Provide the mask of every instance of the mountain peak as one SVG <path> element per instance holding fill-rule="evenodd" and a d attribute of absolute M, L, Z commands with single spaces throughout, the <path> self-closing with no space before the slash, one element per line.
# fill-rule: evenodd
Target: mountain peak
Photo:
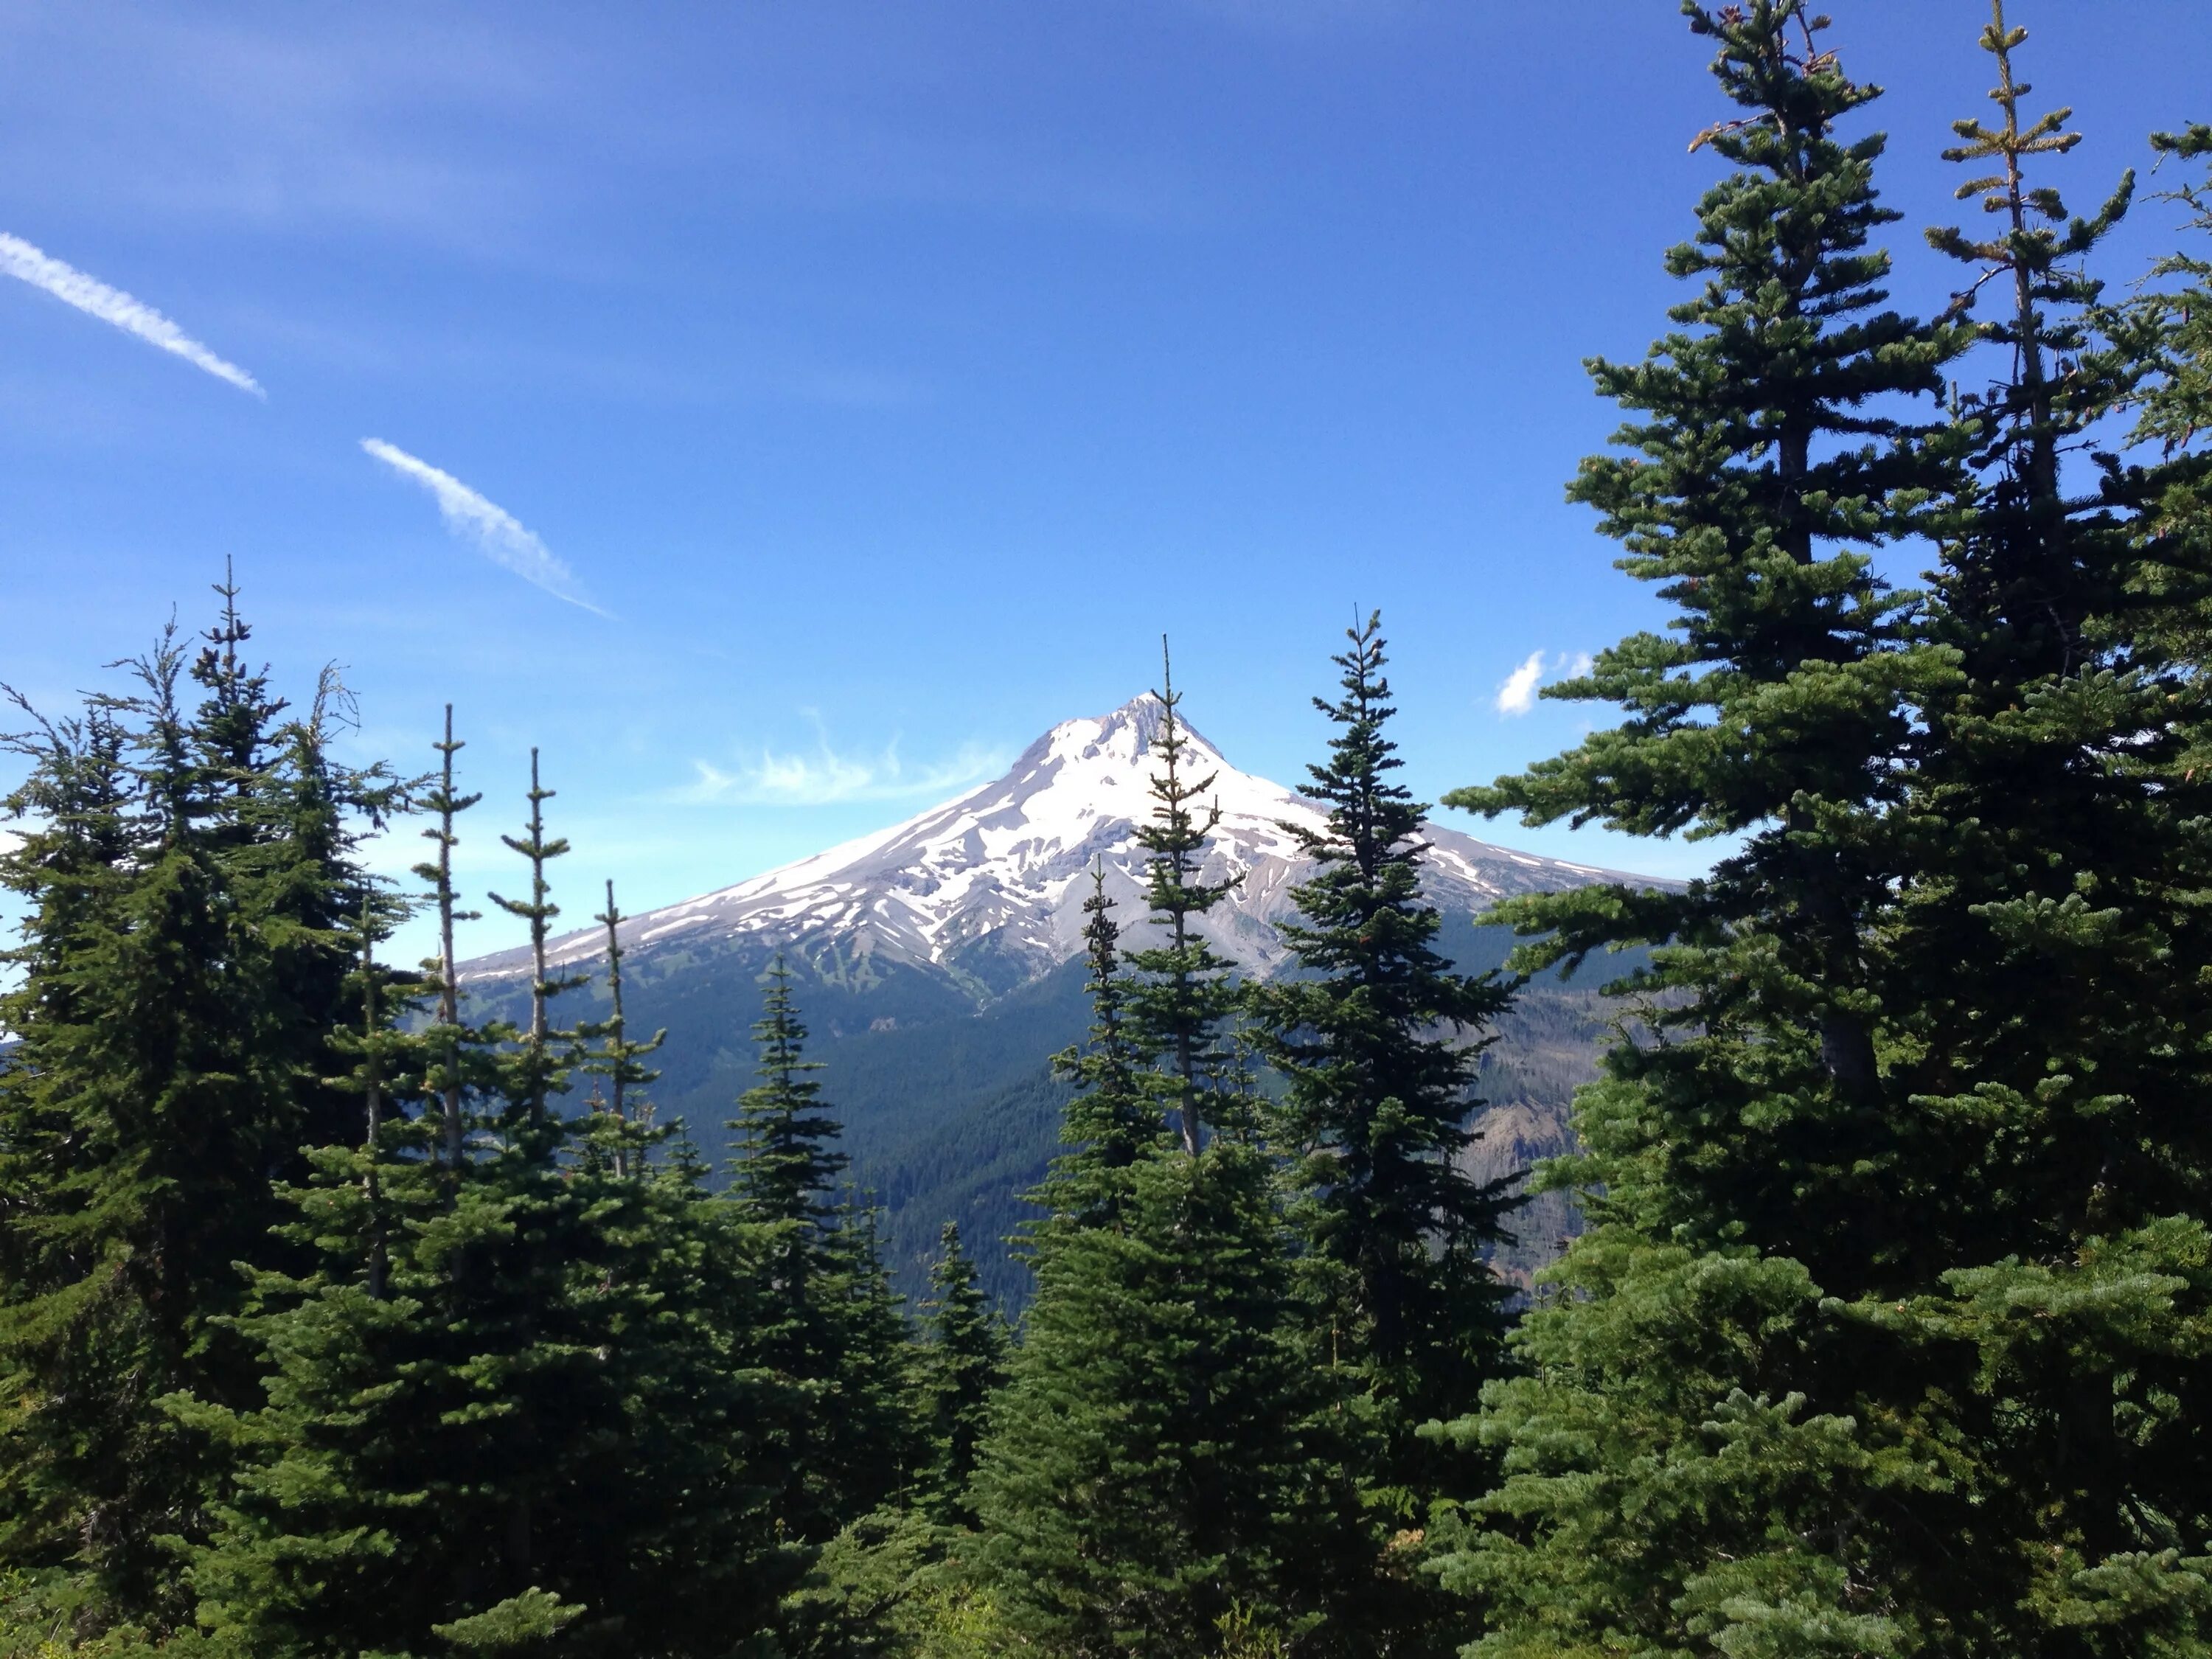
<path fill-rule="evenodd" d="M 623 945 L 635 952 L 770 949 L 838 963 L 841 973 L 896 963 L 947 976 L 981 1003 L 1043 974 L 1080 951 L 1090 871 L 1101 868 L 1127 934 L 1143 936 L 1145 856 L 1134 830 L 1150 815 L 1152 759 L 1167 714 L 1162 700 L 1147 691 L 1105 714 L 1062 721 L 1030 744 L 1005 775 L 901 823 L 697 898 L 639 915 L 623 924 Z M 1271 973 L 1287 956 L 1278 924 L 1295 911 L 1292 891 L 1316 866 L 1286 823 L 1320 831 L 1327 823 L 1319 808 L 1278 784 L 1238 770 L 1184 721 L 1194 776 L 1212 775 L 1208 800 L 1220 811 L 1200 879 L 1232 884 L 1231 892 L 1201 924 L 1218 948 L 1254 973 Z M 1476 913 L 1510 893 L 1583 885 L 1610 873 L 1494 847 L 1430 824 L 1423 890 L 1441 907 Z M 605 948 L 595 931 L 556 940 L 552 957 L 564 966 L 591 961 Z M 527 968 L 526 953 L 508 951 L 471 965 L 475 973 L 503 975 Z"/>
<path fill-rule="evenodd" d="M 1030 746 L 1016 766 L 1016 772 L 1056 755 L 1089 759 L 1109 753 L 1133 762 L 1152 753 L 1166 721 L 1166 706 L 1157 694 L 1147 690 L 1103 715 L 1071 720 L 1057 724 Z M 1217 748 L 1180 715 L 1177 721 L 1185 738 L 1212 763 L 1226 764 Z"/>

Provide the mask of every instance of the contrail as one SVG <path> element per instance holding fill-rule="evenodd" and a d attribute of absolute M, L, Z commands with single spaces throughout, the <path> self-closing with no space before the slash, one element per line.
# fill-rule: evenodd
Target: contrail
<path fill-rule="evenodd" d="M 27 241 L 0 232 L 0 271 L 20 279 L 96 318 L 155 345 L 248 392 L 265 399 L 266 393 L 250 374 L 223 359 L 187 335 L 167 317 L 131 296 L 51 256 Z"/>
<path fill-rule="evenodd" d="M 559 599 L 605 617 L 610 614 L 591 602 L 568 568 L 549 550 L 540 538 L 499 506 L 447 473 L 380 439 L 364 438 L 360 445 L 368 454 L 430 490 L 449 529 L 469 537 L 495 562 Z"/>

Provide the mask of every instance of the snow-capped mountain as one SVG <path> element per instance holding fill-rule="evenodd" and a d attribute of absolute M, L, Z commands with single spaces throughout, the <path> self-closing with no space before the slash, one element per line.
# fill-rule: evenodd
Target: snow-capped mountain
<path fill-rule="evenodd" d="M 864 975 L 900 967 L 948 976 L 980 1005 L 1035 979 L 1078 953 L 1092 866 L 1100 866 L 1127 932 L 1140 928 L 1143 852 L 1133 834 L 1152 809 L 1149 789 L 1165 708 L 1148 693 L 1101 717 L 1066 720 L 1034 742 L 1003 777 L 893 827 L 623 924 L 623 945 L 641 962 L 672 951 L 714 953 L 753 945 Z M 1272 972 L 1286 955 L 1277 924 L 1293 909 L 1290 891 L 1315 869 L 1284 823 L 1323 828 L 1322 810 L 1280 784 L 1238 770 L 1187 723 L 1186 778 L 1213 780 L 1206 795 L 1219 809 L 1203 878 L 1236 884 L 1204 924 L 1218 947 L 1256 975 Z M 1424 885 L 1438 908 L 1469 915 L 1510 895 L 1616 878 L 1613 872 L 1518 853 L 1431 824 Z M 588 929 L 558 939 L 554 961 L 576 966 L 603 953 L 603 934 Z M 526 954 L 514 950 L 470 964 L 472 976 L 499 979 L 527 969 Z"/>

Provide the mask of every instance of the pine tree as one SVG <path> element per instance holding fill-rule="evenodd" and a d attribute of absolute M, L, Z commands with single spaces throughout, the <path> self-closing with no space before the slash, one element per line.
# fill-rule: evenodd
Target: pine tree
<path fill-rule="evenodd" d="M 5 877 L 31 902 L 21 994 L 6 1019 L 22 1042 L 0 1079 L 8 1153 L 0 1155 L 0 1252 L 8 1255 L 0 1373 L 10 1377 L 13 1492 L 0 1499 L 0 1554 L 12 1565 L 75 1564 L 87 1617 L 171 1622 L 182 1615 L 170 1571 L 173 1539 L 197 1536 L 218 1473 L 156 1402 L 179 1389 L 225 1401 L 251 1396 L 254 1365 L 224 1322 L 245 1291 L 236 1262 L 270 1265 L 285 1244 L 269 1230 L 280 1213 L 274 1182 L 304 1172 L 303 1148 L 347 1139 L 356 1121 L 332 1034 L 348 1020 L 348 934 L 372 890 L 357 849 L 404 793 L 383 768 L 349 769 L 331 760 L 330 736 L 347 702 L 343 685 L 327 670 L 309 707 L 295 714 L 239 653 L 250 634 L 227 574 L 219 619 L 195 657 L 172 629 L 130 669 L 136 690 L 93 697 L 80 718 L 44 722 L 16 745 L 33 763 L 16 805 L 48 817 L 50 828 Z"/>
<path fill-rule="evenodd" d="M 1509 1200 L 1466 1176 L 1455 1162 L 1471 1142 L 1469 1084 L 1481 1046 L 1468 1038 L 1506 1006 L 1511 992 L 1495 975 L 1456 975 L 1435 948 L 1440 915 L 1419 892 L 1424 807 L 1389 775 L 1402 765 L 1383 730 L 1393 711 L 1378 615 L 1348 631 L 1340 702 L 1315 703 L 1339 728 L 1327 764 L 1311 767 L 1308 796 L 1328 808 L 1327 831 L 1285 824 L 1320 872 L 1291 892 L 1301 918 L 1282 928 L 1300 973 L 1254 987 L 1249 1003 L 1261 1031 L 1261 1053 L 1288 1085 L 1279 1115 L 1282 1142 L 1299 1154 L 1294 1177 L 1307 1197 L 1304 1224 L 1325 1284 L 1334 1348 L 1368 1376 L 1368 1389 L 1393 1421 L 1385 1483 L 1420 1485 L 1418 1471 L 1437 1455 L 1413 1440 L 1409 1430 L 1468 1400 L 1499 1364 L 1504 1290 L 1484 1263 L 1483 1251 L 1507 1237 L 1501 1216 Z"/>
<path fill-rule="evenodd" d="M 913 1463 L 915 1425 L 906 1391 L 905 1339 L 876 1243 L 872 1212 L 834 1204 L 831 1194 L 848 1160 L 831 1148 L 841 1127 L 819 1101 L 818 1063 L 805 1059 L 805 1029 L 797 1013 L 788 969 L 780 958 L 767 977 L 763 1018 L 755 1025 L 760 1081 L 743 1096 L 731 1128 L 738 1138 L 728 1199 L 755 1255 L 761 1311 L 745 1350 L 746 1360 L 779 1378 L 789 1389 L 790 1412 L 779 1426 L 783 1483 L 775 1513 L 793 1535 L 818 1543 L 880 1504 L 902 1484 Z"/>
<path fill-rule="evenodd" d="M 957 1223 L 947 1221 L 940 1234 L 940 1253 L 931 1271 L 932 1297 L 923 1304 L 927 1343 L 921 1352 L 921 1388 L 930 1453 L 921 1480 L 928 1507 L 944 1521 L 973 1527 L 975 1517 L 969 1489 L 993 1398 L 1005 1382 L 1009 1346 L 1004 1323 L 989 1307 L 971 1260 L 963 1251 Z"/>
<path fill-rule="evenodd" d="M 240 588 L 228 569 L 216 590 L 222 606 L 189 672 L 202 696 L 191 719 L 187 742 L 202 775 L 200 829 L 238 889 L 237 904 L 252 920 L 270 958 L 263 998 L 271 1060 L 288 1067 L 297 1147 L 350 1144 L 356 1127 L 352 1101 L 335 1082 L 347 1069 L 330 1044 L 349 1018 L 349 929 L 373 888 L 357 853 L 363 836 L 382 829 L 406 792 L 381 763 L 358 769 L 338 764 L 331 754 L 333 732 L 350 717 L 352 697 L 334 668 L 325 668 L 307 708 L 297 710 L 271 690 L 268 667 L 254 667 L 240 653 L 253 632 L 238 609 Z M 283 1174 L 297 1179 L 307 1167 L 295 1153 Z"/>
<path fill-rule="evenodd" d="M 2193 775 L 2206 696 L 2165 574 L 2177 567 L 2156 520 L 2167 480 L 2097 450 L 2106 417 L 2130 396 L 2155 400 L 2172 381 L 2106 332 L 2115 320 L 2087 261 L 2130 202 L 2130 178 L 2088 218 L 2072 218 L 2042 172 L 2077 143 L 2063 109 L 2024 120 L 2014 55 L 2027 37 L 1995 3 L 1980 42 L 1996 68 L 1998 122 L 1962 121 L 1948 159 L 1990 169 L 1960 189 L 1999 223 L 1994 238 L 1932 232 L 1934 244 L 1978 268 L 1966 295 L 1999 297 L 1981 333 L 1999 368 L 1987 387 L 1960 400 L 1976 439 L 1936 574 L 1931 632 L 1958 655 L 1964 682 L 1928 708 L 1907 798 L 1913 824 L 1896 914 L 1885 926 L 1886 976 L 1913 1012 L 1892 1069 L 1917 1131 L 1892 1267 L 1856 1311 L 1876 1332 L 1890 1398 L 1921 1396 L 1929 1437 L 1948 1447 L 1950 1479 L 1974 1496 L 1952 1533 L 1994 1568 L 1972 1613 L 1993 1643 L 2021 1651 L 2133 1651 L 2212 1639 L 2212 1511 L 2203 1498 L 2212 1474 L 2183 1424 L 2200 1407 L 2207 1291 L 2201 1218 L 2212 1195 L 2212 1079 L 2197 1052 L 2212 1010 L 2212 945 L 2198 900 L 2212 872 L 2212 781 Z"/>
<path fill-rule="evenodd" d="M 1248 1149 L 1218 1141 L 1201 1155 L 1150 1153 L 1128 1169 L 1126 1221 L 1050 1233 L 1007 1389 L 982 1452 L 975 1486 L 985 1578 L 1009 1625 L 1045 1653 L 1211 1655 L 1220 1648 L 1224 1622 L 1244 1614 L 1314 1653 L 1356 1635 L 1322 1619 L 1369 1571 L 1367 1542 L 1328 1420 L 1329 1395 L 1303 1343 L 1270 1170 Z"/>
<path fill-rule="evenodd" d="M 915 1386 L 915 1360 L 914 1336 L 883 1258 L 880 1209 L 849 1185 L 825 1244 L 836 1364 L 831 1374 L 837 1433 L 823 1444 L 824 1470 L 839 1495 L 839 1510 L 848 1521 L 896 1500 L 906 1491 L 927 1457 L 926 1425 Z"/>
<path fill-rule="evenodd" d="M 1110 907 L 1095 893 L 1091 932 L 1095 1013 L 1092 1051 L 1062 1066 L 1088 1086 L 1071 1109 L 1066 1153 L 1041 1194 L 1055 1210 L 1031 1235 L 1038 1289 L 974 1482 L 983 1538 L 977 1564 L 993 1600 L 1018 1636 L 1048 1654 L 1212 1655 L 1238 1620 L 1316 1652 L 1352 1648 L 1358 1633 L 1322 1619 L 1372 1567 L 1331 1411 L 1336 1401 L 1304 1344 L 1273 1163 L 1252 1138 L 1255 1114 L 1221 1025 L 1233 996 L 1225 966 L 1193 924 L 1227 889 L 1198 881 L 1210 825 L 1190 810 L 1207 783 L 1185 780 L 1174 691 L 1163 686 L 1147 892 L 1164 945 L 1127 958 L 1140 978 L 1120 972 Z M 1157 1101 L 1146 1126 L 1133 1103 Z"/>
<path fill-rule="evenodd" d="M 427 1084 L 439 1103 L 441 1155 L 454 1180 L 465 1161 L 467 1127 L 464 1102 L 472 1083 L 482 1083 L 481 1066 L 471 1067 L 470 1048 L 474 1033 L 462 1024 L 455 934 L 459 921 L 477 920 L 477 913 L 460 909 L 453 878 L 452 854 L 458 842 L 457 817 L 483 799 L 479 793 L 460 794 L 455 789 L 454 757 L 465 744 L 453 738 L 453 705 L 445 705 L 442 738 L 433 745 L 441 758 L 437 781 L 421 797 L 421 810 L 436 816 L 436 824 L 421 832 L 437 847 L 436 859 L 414 866 L 412 874 L 428 886 L 438 920 L 439 953 L 429 973 L 436 1000 L 434 1023 L 424 1033 L 428 1054 Z"/>
<path fill-rule="evenodd" d="M 1496 975 L 1459 975 L 1434 947 L 1441 919 L 1419 895 L 1424 807 L 1389 775 L 1401 765 L 1384 730 L 1393 710 L 1377 615 L 1348 630 L 1340 702 L 1315 703 L 1338 727 L 1327 764 L 1312 767 L 1306 794 L 1328 809 L 1326 830 L 1283 824 L 1320 870 L 1291 893 L 1301 919 L 1281 925 L 1297 969 L 1248 989 L 1261 1054 L 1287 1085 L 1272 1113 L 1277 1140 L 1292 1154 L 1293 1218 L 1305 1244 L 1301 1267 L 1318 1360 L 1343 1371 L 1359 1395 L 1362 1479 L 1379 1555 L 1390 1567 L 1367 1607 L 1337 1617 L 1362 1620 L 1387 1651 L 1454 1653 L 1462 1639 L 1462 1611 L 1416 1565 L 1433 1508 L 1478 1496 L 1495 1473 L 1485 1457 L 1451 1454 L 1419 1434 L 1423 1425 L 1458 1412 L 1504 1364 L 1506 1288 L 1488 1268 L 1485 1251 L 1505 1239 L 1506 1182 L 1481 1185 L 1461 1171 L 1481 1026 L 1509 1004 L 1512 988 Z"/>
<path fill-rule="evenodd" d="M 1133 975 L 1123 997 L 1132 1038 L 1139 1048 L 1163 1056 L 1175 1120 L 1186 1152 L 1195 1156 L 1204 1143 L 1208 1080 L 1221 1066 L 1220 1031 L 1234 1005 L 1230 964 L 1193 924 L 1231 890 L 1232 884 L 1200 880 L 1209 838 L 1220 817 L 1217 804 L 1194 810 L 1212 787 L 1214 775 L 1186 779 L 1182 763 L 1188 744 L 1176 717 L 1181 698 L 1174 690 L 1164 643 L 1160 720 L 1153 743 L 1162 770 L 1151 779 L 1154 804 L 1150 822 L 1137 826 L 1134 837 L 1147 854 L 1146 901 L 1162 943 L 1127 953 Z"/>
<path fill-rule="evenodd" d="M 84 723 L 44 728 L 30 797 L 76 819 L 9 857 L 8 881 L 34 903 L 30 974 L 8 1010 L 22 1046 L 0 1074 L 0 1117 L 7 1120 L 5 1247 L 13 1257 L 0 1296 L 0 1362 L 9 1380 L 7 1557 L 11 1563 L 85 1572 L 99 1614 L 167 1624 L 182 1615 L 169 1583 L 170 1538 L 197 1534 L 213 1474 L 205 1452 L 156 1403 L 179 1389 L 217 1400 L 242 1398 L 254 1385 L 252 1361 L 222 1325 L 244 1292 L 234 1263 L 262 1257 L 276 1206 L 270 1176 L 298 1144 L 297 1066 L 271 989 L 285 936 L 273 927 L 217 813 L 233 786 L 207 767 L 179 698 L 185 653 L 173 629 L 131 666 L 136 692 L 98 700 Z M 58 876 L 64 884 L 51 909 L 38 896 Z"/>
<path fill-rule="evenodd" d="M 803 1559 L 772 1539 L 756 1422 L 776 1398 L 738 1353 L 747 1293 L 721 1243 L 719 1214 L 689 1170 L 617 1176 L 605 1160 L 573 1157 L 579 1126 L 552 1108 L 568 1070 L 544 1000 L 553 994 L 538 932 L 532 1038 L 497 1065 L 453 1064 L 508 1030 L 441 1021 L 410 1036 L 380 1027 L 372 977 L 356 1084 L 375 1128 L 360 1151 L 324 1151 L 289 1231 L 316 1258 L 307 1274 L 261 1273 L 241 1328 L 269 1364 L 268 1403 L 254 1412 L 186 1405 L 183 1413 L 233 1449 L 240 1468 L 217 1532 L 191 1574 L 202 1624 L 244 1651 L 309 1655 L 493 1649 L 551 1654 L 618 1650 L 700 1656 L 757 1651 Z M 512 840 L 532 862 L 531 896 L 520 912 L 538 933 L 555 914 L 544 868 L 560 845 L 546 836 L 534 763 L 528 833 Z M 449 1090 L 459 1088 L 465 1120 L 459 1164 L 447 1158 Z M 443 922 L 454 907 L 447 861 L 430 867 Z"/>
<path fill-rule="evenodd" d="M 606 909 L 597 918 L 605 928 L 610 1017 L 580 1029 L 599 1045 L 584 1068 L 605 1083 L 604 1120 L 591 1124 L 591 1144 L 619 1177 L 647 1171 L 652 1146 L 667 1135 L 653 1129 L 651 1104 L 632 1092 L 657 1080 L 659 1072 L 643 1064 L 644 1058 L 659 1048 L 668 1035 L 663 1029 L 641 1043 L 629 1037 L 623 1004 L 623 949 L 618 931 L 623 918 L 617 907 L 612 880 L 606 883 Z"/>
<path fill-rule="evenodd" d="M 1163 1145 L 1164 1133 L 1158 1103 L 1152 1097 L 1148 1064 L 1131 1030 L 1115 905 L 1105 894 L 1103 868 L 1094 867 L 1092 896 L 1085 902 L 1087 987 L 1093 1014 L 1086 1042 L 1054 1056 L 1054 1074 L 1076 1086 L 1063 1116 L 1060 1138 L 1066 1146 L 1032 1200 L 1066 1225 L 1105 1225 L 1127 1193 L 1119 1176 L 1138 1159 Z"/>
<path fill-rule="evenodd" d="M 0 879 L 26 908 L 20 943 L 6 954 L 17 978 L 0 997 L 0 1024 L 16 1040 L 0 1066 L 0 1347 L 7 1410 L 0 1431 L 0 1556 L 10 1569 L 56 1571 L 73 1559 L 88 1512 L 101 1498 L 95 1472 L 115 1471 L 120 1426 L 105 1419 L 97 1402 L 118 1396 L 137 1347 L 126 1322 L 112 1316 L 97 1280 L 115 1280 L 126 1245 L 103 1236 L 97 1212 L 107 1181 L 94 1184 L 80 1149 L 87 1131 L 99 1127 L 99 1105 L 89 1097 L 101 1056 L 102 1022 L 114 1017 L 113 987 L 94 972 L 94 951 L 108 943 L 134 843 L 128 732 L 112 711 L 96 703 L 78 717 L 49 721 L 10 692 L 35 727 L 9 744 L 30 762 L 29 777 L 3 804 L 8 817 L 30 826 L 0 857 Z"/>
<path fill-rule="evenodd" d="M 556 793 L 541 786 L 538 750 L 531 754 L 530 817 L 523 836 L 501 836 L 501 843 L 527 860 L 531 872 L 530 896 L 519 900 L 489 895 L 495 907 L 527 923 L 533 969 L 529 1002 L 530 1024 L 515 1060 L 515 1075 L 509 1092 L 525 1105 L 522 1119 L 508 1127 L 510 1134 L 526 1138 L 558 1135 L 548 1115 L 549 1097 L 564 1090 L 577 1033 L 554 1029 L 548 1015 L 552 999 L 586 982 L 581 975 L 551 975 L 546 950 L 559 907 L 552 902 L 546 866 L 571 850 L 566 839 L 545 837 L 542 804 Z"/>
<path fill-rule="evenodd" d="M 1699 137 L 1739 169 L 1705 195 L 1697 240 L 1669 254 L 1669 270 L 1704 283 L 1642 366 L 1592 365 L 1601 391 L 1644 416 L 1619 434 L 1630 453 L 1588 460 L 1571 490 L 1627 548 L 1621 566 L 1674 605 L 1674 638 L 1632 635 L 1552 695 L 1625 704 L 1628 720 L 1522 775 L 1446 797 L 1480 811 L 1740 838 L 1709 877 L 1677 893 L 1607 886 L 1511 902 L 1504 915 L 1543 941 L 1523 950 L 1528 967 L 1630 942 L 1655 945 L 1651 969 L 1630 976 L 1645 1039 L 1617 1047 L 1577 1107 L 1585 1156 L 1555 1167 L 1550 1179 L 1582 1188 L 1593 1226 L 1553 1271 L 1518 1340 L 1531 1376 L 1489 1385 L 1481 1417 L 1458 1425 L 1501 1454 L 1506 1479 L 1449 1577 L 1489 1598 L 1486 1651 L 1984 1652 L 1977 1623 L 2014 1565 L 1977 1541 L 1970 1483 L 1955 1485 L 1932 1395 L 1885 1387 L 1896 1348 L 1844 1310 L 1850 1300 L 1925 1279 L 1935 1263 L 1902 1261 L 1922 1136 L 1899 1060 L 1911 1037 L 1882 952 L 1911 819 L 1905 798 L 1926 709 L 1960 689 L 1958 657 L 1929 635 L 1922 605 L 1881 585 L 1865 550 L 1931 532 L 1930 499 L 1956 495 L 1969 430 L 1908 417 L 1969 340 L 1963 325 L 1916 323 L 1882 308 L 1887 258 L 1869 240 L 1891 219 L 1871 186 L 1880 137 L 1844 141 L 1835 128 L 1876 94 L 1848 77 L 1796 0 L 1756 0 L 1717 11 L 1685 7 L 1737 112 Z"/>

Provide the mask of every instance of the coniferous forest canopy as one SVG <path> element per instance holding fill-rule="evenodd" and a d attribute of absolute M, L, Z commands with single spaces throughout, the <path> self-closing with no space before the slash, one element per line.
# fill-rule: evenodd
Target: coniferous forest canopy
<path fill-rule="evenodd" d="M 1066 1096 L 1059 1149 L 1016 1231 L 1031 1294 L 1011 1322 L 978 1281 L 984 1241 L 944 1225 L 925 1297 L 901 1298 L 809 1042 L 806 978 L 778 964 L 757 986 L 753 1080 L 710 1126 L 655 1111 L 657 1032 L 625 1016 L 618 895 L 564 865 L 555 754 L 514 801 L 475 792 L 462 710 L 417 751 L 365 769 L 337 759 L 345 686 L 263 669 L 230 579 L 204 632 L 168 629 L 75 708 L 15 704 L 3 879 L 21 913 L 0 1018 L 0 1654 L 219 1656 L 1395 1656 L 2081 1659 L 2212 1655 L 2212 125 L 2148 134 L 2142 180 L 2080 178 L 2060 82 L 2002 8 L 1960 68 L 1956 204 L 1886 198 L 1876 78 L 1800 0 L 1684 9 L 1710 62 L 1711 182 L 1664 262 L 1680 288 L 1642 359 L 1589 364 L 1620 425 L 1567 486 L 1672 615 L 1544 692 L 1591 712 L 1576 748 L 1445 799 L 1467 813 L 1723 840 L 1710 874 L 1675 889 L 1607 883 L 1509 899 L 1488 917 L 1523 940 L 1504 970 L 1455 967 L 1419 886 L 1424 805 L 1399 784 L 1382 619 L 1367 617 L 1316 672 L 1317 730 L 1290 973 L 1247 981 L 1209 934 L 1211 798 L 1164 663 L 1140 902 L 1085 907 L 1086 1034 L 1051 1062 Z M 1577 1149 L 1534 1173 L 1587 1226 L 1525 1293 L 1498 1268 L 1526 1194 L 1467 1172 L 1474 1074 L 1528 975 L 1616 952 L 1603 1075 L 1577 1097 Z M 493 1010 L 457 974 L 456 917 L 499 913 L 532 955 L 526 995 Z M 1891 252 L 1923 228 L 1957 270 L 1953 301 L 1916 318 L 1888 296 Z M 606 930 L 590 994 L 546 952 L 561 916 Z M 2106 234 L 2145 212 L 2175 228 L 2153 269 L 2114 268 Z M 513 871 L 494 895 L 458 890 L 455 848 L 503 842 Z M 411 883 L 372 874 L 367 838 L 421 832 Z M 386 948 L 410 915 L 443 942 L 419 964 Z M 1204 653 L 1208 617 L 1176 617 L 1176 648 Z"/>

